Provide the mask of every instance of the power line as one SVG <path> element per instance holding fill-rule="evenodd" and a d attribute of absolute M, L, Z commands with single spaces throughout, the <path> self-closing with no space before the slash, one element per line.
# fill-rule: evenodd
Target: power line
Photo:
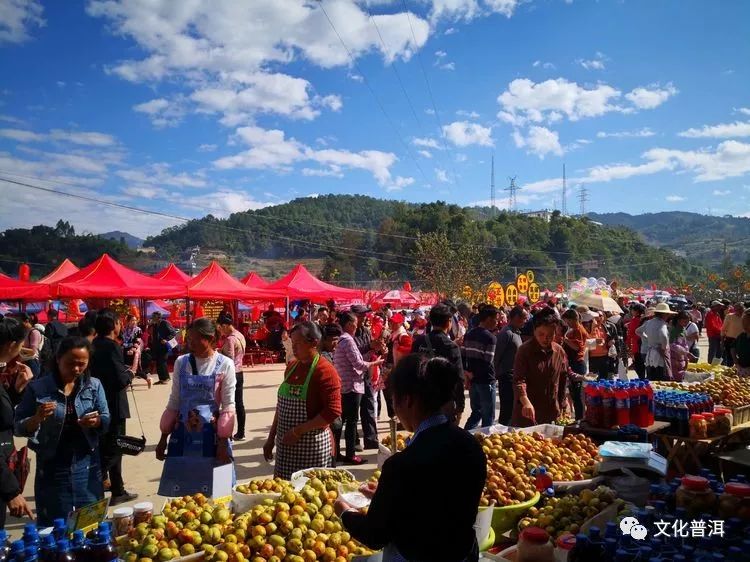
<path fill-rule="evenodd" d="M 323 0 L 316 0 L 329 24 L 346 52 L 353 66 L 357 72 L 362 78 L 364 83 L 372 95 L 381 111 L 395 133 L 407 154 L 421 174 L 426 183 L 429 183 L 426 174 L 414 156 L 408 144 L 404 140 L 396 124 L 391 118 L 375 92 L 373 87 L 365 74 L 358 65 L 355 58 L 335 26 L 323 4 Z"/>
<path fill-rule="evenodd" d="M 582 184 L 579 188 L 579 193 L 578 197 L 580 204 L 580 216 L 583 217 L 586 215 L 586 203 L 589 199 L 588 196 L 588 189 Z"/>
<path fill-rule="evenodd" d="M 515 182 L 517 176 L 509 176 L 510 185 L 506 188 L 504 190 L 509 192 L 509 209 L 511 212 L 517 210 L 517 191 L 519 190 L 519 186 Z"/>
<path fill-rule="evenodd" d="M 419 50 L 417 48 L 416 57 L 418 62 L 423 76 L 435 119 L 438 125 L 439 133 L 445 152 L 449 153 L 448 147 L 439 113 L 433 94 L 427 73 Z M 406 0 L 402 0 L 402 2 L 415 46 L 417 45 L 417 41 L 413 25 L 412 25 L 410 13 Z M 453 183 L 460 188 L 460 183 L 455 168 L 451 162 L 451 170 L 453 173 Z"/>

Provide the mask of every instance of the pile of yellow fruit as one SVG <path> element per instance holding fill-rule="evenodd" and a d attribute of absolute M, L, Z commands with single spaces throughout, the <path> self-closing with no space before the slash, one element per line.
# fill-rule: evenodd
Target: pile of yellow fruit
<path fill-rule="evenodd" d="M 222 504 L 214 505 L 201 494 L 175 499 L 166 506 L 162 514 L 154 516 L 150 523 L 139 523 L 129 535 L 121 538 L 118 544 L 120 558 L 126 562 L 168 562 L 175 558 L 203 552 L 205 562 L 349 562 L 354 556 L 372 554 L 369 550 L 352 539 L 333 510 L 333 502 L 337 496 L 336 491 L 326 491 L 322 480 L 314 478 L 299 493 L 289 488 L 284 490 L 279 501 L 268 500 L 246 513 L 234 515 Z"/>
<path fill-rule="evenodd" d="M 237 485 L 236 490 L 240 493 L 246 494 L 261 493 L 281 493 L 293 488 L 289 482 L 280 478 L 273 478 L 275 479 L 253 480 L 245 484 Z"/>
<path fill-rule="evenodd" d="M 348 471 L 332 469 L 314 469 L 303 472 L 304 476 L 309 479 L 308 484 L 314 489 L 319 491 L 336 492 L 340 484 L 354 482 L 354 478 Z"/>
<path fill-rule="evenodd" d="M 541 507 L 533 507 L 529 509 L 527 516 L 519 520 L 519 531 L 531 526 L 544 528 L 552 537 L 556 538 L 566 533 L 577 534 L 584 523 L 604 510 L 612 504 L 617 503 L 621 510 L 625 508 L 625 502 L 616 498 L 616 493 L 611 489 L 605 486 L 600 486 L 594 490 L 586 489 L 577 494 L 573 494 L 561 497 L 546 498 Z"/>
<path fill-rule="evenodd" d="M 560 439 L 549 439 L 538 433 L 526 433 L 516 432 L 511 433 L 487 435 L 477 434 L 476 436 L 487 458 L 487 480 L 480 502 L 480 506 L 487 506 L 494 500 L 497 507 L 519 504 L 532 499 L 536 493 L 535 479 L 530 471 L 544 465 L 554 481 L 576 481 L 591 478 L 598 458 L 598 447 L 585 435 L 570 435 Z"/>
<path fill-rule="evenodd" d="M 411 435 L 410 433 L 406 434 L 398 433 L 396 441 L 397 451 L 403 451 L 406 446 L 406 441 Z M 387 435 L 382 439 L 381 443 L 390 449 L 392 444 L 392 440 L 390 435 Z"/>
<path fill-rule="evenodd" d="M 724 374 L 699 383 L 686 385 L 675 382 L 660 382 L 655 384 L 655 388 L 671 388 L 684 390 L 697 393 L 705 393 L 710 395 L 715 404 L 719 404 L 731 408 L 739 408 L 745 406 L 750 405 L 750 380 L 735 375 L 733 370 L 723 367 L 723 369 L 729 369 L 732 374 Z"/>

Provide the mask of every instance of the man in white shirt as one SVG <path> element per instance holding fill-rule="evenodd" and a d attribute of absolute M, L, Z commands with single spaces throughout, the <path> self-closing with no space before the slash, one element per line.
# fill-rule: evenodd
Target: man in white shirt
<path fill-rule="evenodd" d="M 723 364 L 732 367 L 734 364 L 733 356 L 731 352 L 732 348 L 737 337 L 744 331 L 742 323 L 742 317 L 745 310 L 743 302 L 737 302 L 733 308 L 733 312 L 729 313 L 725 316 L 721 331 L 721 335 L 723 343 L 724 353 L 724 360 Z"/>
<path fill-rule="evenodd" d="M 700 338 L 700 329 L 695 321 L 691 321 L 685 328 L 685 333 L 687 341 L 689 345 L 689 351 L 694 357 L 689 358 L 689 362 L 697 363 L 700 355 L 700 351 L 697 343 Z"/>
<path fill-rule="evenodd" d="M 654 309 L 654 318 L 648 321 L 636 329 L 636 334 L 641 337 L 643 344 L 648 345 L 645 360 L 647 378 L 652 381 L 671 380 L 671 370 L 669 350 L 669 337 L 667 323 L 668 318 L 676 313 L 672 311 L 667 303 L 659 303 Z"/>

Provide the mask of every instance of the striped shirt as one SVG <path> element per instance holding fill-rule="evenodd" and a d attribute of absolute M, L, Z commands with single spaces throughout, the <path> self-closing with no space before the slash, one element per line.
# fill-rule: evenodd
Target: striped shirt
<path fill-rule="evenodd" d="M 368 369 L 369 365 L 363 358 L 353 337 L 349 333 L 344 333 L 340 338 L 334 354 L 334 365 L 341 379 L 341 389 L 342 393 L 351 393 L 364 394 L 365 389 L 364 376 Z"/>
<path fill-rule="evenodd" d="M 485 328 L 478 326 L 467 333 L 464 338 L 464 346 L 465 370 L 471 372 L 473 376 L 472 381 L 479 383 L 491 383 L 495 381 L 495 371 L 493 362 L 496 343 L 496 337 L 490 331 Z"/>

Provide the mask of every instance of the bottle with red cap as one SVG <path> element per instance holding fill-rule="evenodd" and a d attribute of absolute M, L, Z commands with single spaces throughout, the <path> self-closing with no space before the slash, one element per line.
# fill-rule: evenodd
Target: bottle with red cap
<path fill-rule="evenodd" d="M 719 504 L 718 511 L 720 516 L 724 519 L 729 519 L 735 517 L 745 520 L 750 520 L 750 485 L 736 482 L 728 482 L 724 487 L 724 491 L 719 498 Z"/>
<path fill-rule="evenodd" d="M 675 502 L 677 506 L 685 509 L 689 517 L 694 518 L 702 513 L 713 513 L 716 503 L 716 496 L 710 486 L 709 480 L 700 476 L 685 475 L 681 480 L 681 485 L 677 490 L 675 496 Z"/>
<path fill-rule="evenodd" d="M 518 562 L 555 562 L 554 546 L 550 540 L 550 536 L 544 529 L 537 527 L 528 527 L 521 532 L 517 547 L 517 556 L 516 558 Z"/>

